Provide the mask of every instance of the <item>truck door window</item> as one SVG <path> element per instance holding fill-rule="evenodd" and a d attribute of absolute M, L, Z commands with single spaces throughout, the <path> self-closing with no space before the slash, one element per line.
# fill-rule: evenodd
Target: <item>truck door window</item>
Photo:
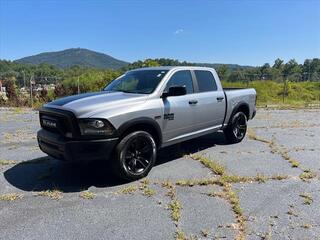
<path fill-rule="evenodd" d="M 181 70 L 183 71 L 179 71 L 173 74 L 166 86 L 165 91 L 168 91 L 169 87 L 176 86 L 185 86 L 187 94 L 193 93 L 194 91 L 192 78 L 191 73 L 189 70 Z"/>
<path fill-rule="evenodd" d="M 210 71 L 202 70 L 195 70 L 194 72 L 196 77 L 199 89 L 199 92 L 216 91 L 217 89 L 216 81 L 215 81 L 214 77 Z"/>

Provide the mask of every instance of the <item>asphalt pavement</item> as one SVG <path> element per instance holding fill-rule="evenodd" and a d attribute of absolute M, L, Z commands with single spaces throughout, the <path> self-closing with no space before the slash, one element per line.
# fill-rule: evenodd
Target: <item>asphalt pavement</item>
<path fill-rule="evenodd" d="M 320 109 L 280 110 L 259 109 L 256 118 L 250 122 L 247 136 L 240 144 L 227 145 L 222 132 L 209 135 L 161 150 L 156 165 L 145 179 L 131 183 L 120 181 L 115 178 L 109 168 L 108 162 L 97 162 L 77 164 L 66 164 L 43 154 L 38 148 L 36 140 L 36 132 L 39 128 L 37 111 L 1 108 L 0 113 L 0 239 L 10 240 L 27 239 L 92 239 L 277 239 L 320 239 Z"/>

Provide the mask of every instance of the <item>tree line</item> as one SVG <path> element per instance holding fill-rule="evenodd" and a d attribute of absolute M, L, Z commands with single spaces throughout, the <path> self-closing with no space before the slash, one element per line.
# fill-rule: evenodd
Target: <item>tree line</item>
<path fill-rule="evenodd" d="M 253 67 L 244 67 L 236 65 L 231 65 L 215 64 L 182 62 L 174 59 L 164 58 L 158 58 L 156 59 L 147 59 L 143 61 L 139 60 L 117 70 L 103 69 L 105 70 L 75 66 L 69 68 L 63 69 L 47 64 L 31 65 L 18 63 L 4 60 L 0 60 L 0 79 L 7 92 L 10 102 L 16 102 L 17 105 L 28 105 L 28 97 L 23 98 L 19 91 L 23 87 L 29 88 L 31 82 L 38 84 L 54 84 L 55 88 L 51 92 L 44 89 L 42 92 L 34 94 L 38 101 L 49 101 L 58 97 L 74 94 L 79 92 L 98 91 L 102 89 L 107 83 L 129 70 L 137 68 L 155 66 L 201 66 L 214 67 L 217 71 L 220 78 L 225 82 L 240 82 L 248 84 L 254 81 L 264 81 L 269 80 L 282 83 L 293 82 L 306 82 L 304 81 L 316 82 L 320 81 L 320 58 L 306 59 L 302 65 L 293 59 L 286 62 L 280 59 L 276 59 L 272 65 L 267 63 L 261 66 Z"/>

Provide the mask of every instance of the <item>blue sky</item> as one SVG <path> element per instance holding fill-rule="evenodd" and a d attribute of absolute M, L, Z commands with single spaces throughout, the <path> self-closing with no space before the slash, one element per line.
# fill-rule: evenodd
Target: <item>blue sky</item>
<path fill-rule="evenodd" d="M 287 60 L 294 58 L 301 63 L 307 58 L 320 57 L 320 0 L 262 1 L 264 0 L 204 1 L 195 0 L 191 1 L 145 1 L 57 0 L 53 1 L 39 0 L 0 0 L 0 59 L 7 59 L 12 60 L 46 51 L 56 51 L 73 47 L 86 48 L 108 54 L 122 60 L 131 61 L 148 58 L 166 57 L 194 62 L 225 63 L 234 63 L 244 65 L 260 65 L 267 62 L 271 63 L 278 57 Z"/>

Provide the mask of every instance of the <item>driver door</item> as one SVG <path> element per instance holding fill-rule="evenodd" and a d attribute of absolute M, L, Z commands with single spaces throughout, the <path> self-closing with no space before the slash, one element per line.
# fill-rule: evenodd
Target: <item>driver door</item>
<path fill-rule="evenodd" d="M 183 138 L 185 134 L 187 134 L 193 131 L 196 115 L 196 104 L 193 104 L 192 102 L 194 95 L 194 89 L 192 76 L 190 70 L 181 70 L 174 73 L 169 80 L 164 91 L 168 91 L 169 87 L 176 86 L 185 86 L 187 94 L 180 96 L 170 96 L 163 99 L 163 142 L 171 142 Z"/>

